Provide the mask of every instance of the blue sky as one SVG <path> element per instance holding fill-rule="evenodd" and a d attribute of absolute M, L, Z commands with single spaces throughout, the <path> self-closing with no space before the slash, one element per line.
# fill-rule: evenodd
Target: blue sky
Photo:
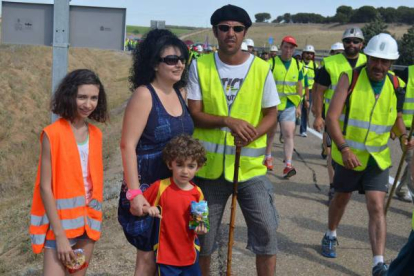
<path fill-rule="evenodd" d="M 345 1 L 325 0 L 299 0 L 289 1 L 267 0 L 245 0 L 241 1 L 219 0 L 188 0 L 186 1 L 178 0 L 78 0 L 72 0 L 70 4 L 77 5 L 102 6 L 105 7 L 122 7 L 127 8 L 127 25 L 150 26 L 150 20 L 165 20 L 167 25 L 191 26 L 206 27 L 210 26 L 209 20 L 212 13 L 218 8 L 227 4 L 233 4 L 244 8 L 249 14 L 254 22 L 254 15 L 261 12 L 266 12 L 270 13 L 273 19 L 280 15 L 287 13 L 295 14 L 301 12 L 318 13 L 327 16 L 334 16 L 337 6 L 344 5 L 350 6 L 355 9 L 365 5 L 370 5 L 376 7 L 385 7 L 414 6 L 407 0 L 395 0 L 391 1 L 379 0 L 349 0 Z M 53 0 L 10 0 L 10 2 L 49 3 L 53 3 Z"/>

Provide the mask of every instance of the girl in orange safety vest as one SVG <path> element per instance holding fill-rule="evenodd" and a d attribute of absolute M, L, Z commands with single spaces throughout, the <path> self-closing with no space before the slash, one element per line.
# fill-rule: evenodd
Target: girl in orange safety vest
<path fill-rule="evenodd" d="M 75 249 L 83 249 L 86 262 L 76 275 L 85 275 L 87 265 L 90 261 L 95 242 L 99 239 L 101 230 L 103 190 L 102 139 L 102 133 L 98 128 L 88 123 L 87 118 L 100 122 L 105 122 L 108 118 L 106 95 L 103 85 L 95 73 L 85 68 L 68 73 L 59 86 L 53 97 L 51 104 L 52 112 L 62 117 L 55 122 L 44 128 L 40 136 L 41 150 L 31 212 L 30 234 L 33 251 L 38 254 L 44 249 L 43 275 L 65 275 L 66 266 L 75 260 Z"/>

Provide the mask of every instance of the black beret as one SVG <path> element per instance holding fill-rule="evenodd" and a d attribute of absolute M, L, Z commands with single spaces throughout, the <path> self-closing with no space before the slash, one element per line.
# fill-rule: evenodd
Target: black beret
<path fill-rule="evenodd" d="M 252 24 L 252 22 L 247 12 L 243 9 L 237 6 L 232 5 L 228 4 L 229 5 L 224 6 L 219 9 L 216 10 L 211 17 L 210 21 L 213 26 L 214 26 L 218 24 L 223 21 L 235 21 L 243 23 L 246 28 L 249 28 Z"/>

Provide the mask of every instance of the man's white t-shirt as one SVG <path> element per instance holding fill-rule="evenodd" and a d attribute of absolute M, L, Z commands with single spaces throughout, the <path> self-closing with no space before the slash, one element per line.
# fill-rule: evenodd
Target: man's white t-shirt
<path fill-rule="evenodd" d="M 218 71 L 226 96 L 228 107 L 232 104 L 247 74 L 252 62 L 253 62 L 254 56 L 250 55 L 248 59 L 242 64 L 238 65 L 229 65 L 222 62 L 217 53 L 214 53 Z M 262 108 L 269 108 L 278 105 L 280 101 L 274 79 L 269 67 L 269 73 L 266 80 L 263 93 L 262 104 Z M 189 79 L 187 89 L 187 98 L 191 100 L 202 100 L 202 95 L 198 79 L 197 64 L 195 59 L 191 64 L 189 72 Z"/>

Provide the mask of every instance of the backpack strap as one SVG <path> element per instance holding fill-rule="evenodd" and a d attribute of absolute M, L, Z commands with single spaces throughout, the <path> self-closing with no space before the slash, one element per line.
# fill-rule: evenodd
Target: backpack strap
<path fill-rule="evenodd" d="M 272 57 L 272 66 L 271 70 L 273 73 L 275 66 L 275 57 Z"/>
<path fill-rule="evenodd" d="M 161 180 L 159 186 L 157 196 L 154 202 L 153 206 L 158 206 L 161 196 L 166 189 L 171 183 L 170 178 L 165 179 Z"/>
<path fill-rule="evenodd" d="M 347 96 L 345 103 L 345 115 L 343 129 L 342 133 L 345 137 L 346 133 L 346 129 L 348 124 L 349 119 L 350 107 L 350 98 L 352 93 L 354 89 L 359 76 L 363 66 L 357 68 L 352 70 L 351 83 L 348 89 Z"/>

